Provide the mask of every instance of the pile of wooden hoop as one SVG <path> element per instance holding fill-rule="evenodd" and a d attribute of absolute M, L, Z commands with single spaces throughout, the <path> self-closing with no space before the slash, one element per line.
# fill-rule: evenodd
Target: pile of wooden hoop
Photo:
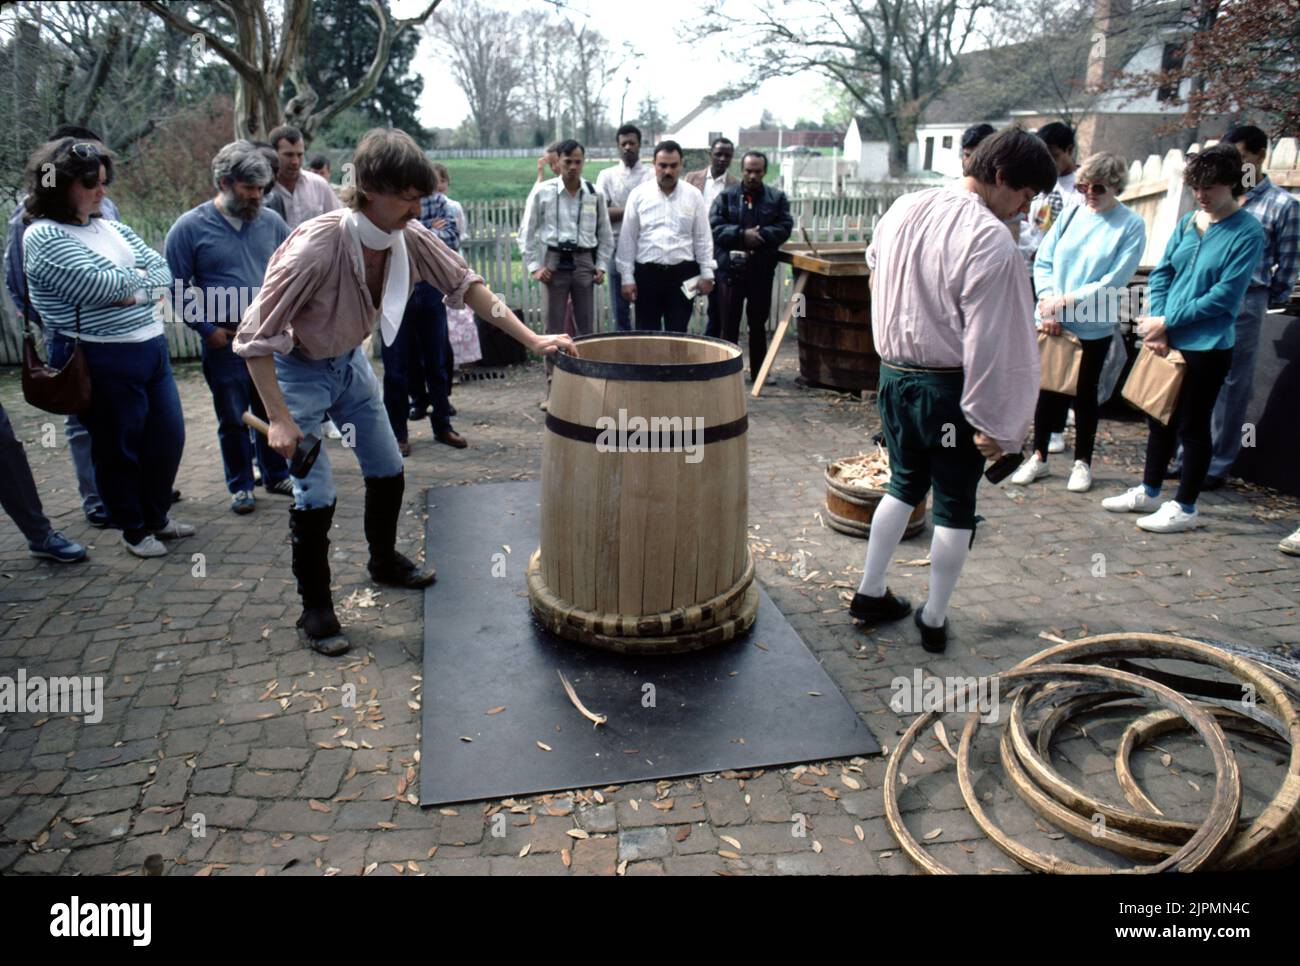
<path fill-rule="evenodd" d="M 996 845 L 1029 871 L 1074 874 L 1137 873 L 1278 867 L 1300 857 L 1300 719 L 1294 701 L 1300 698 L 1300 670 L 1295 663 L 1254 649 L 1150 633 L 1116 633 L 1057 643 L 998 676 L 1001 682 L 1017 690 L 1000 737 L 1000 762 L 1011 788 L 1035 813 L 1066 833 L 1139 862 L 1125 869 L 1082 865 L 1025 847 L 994 824 L 974 791 L 970 754 L 980 722 L 980 712 L 968 713 L 955 753 L 958 783 L 967 809 L 978 826 Z M 1100 801 L 1058 773 L 1049 762 L 1052 737 L 1073 715 L 1135 697 L 1153 700 L 1164 707 L 1141 715 L 1127 727 L 1116 750 L 1116 775 L 1130 808 Z M 1209 748 L 1217 780 L 1210 807 L 1200 825 L 1168 819 L 1138 785 L 1129 764 L 1134 749 L 1164 733 L 1191 727 Z M 1265 808 L 1251 821 L 1241 819 L 1241 782 L 1236 760 L 1223 729 L 1264 737 L 1290 746 L 1285 778 Z M 884 781 L 886 821 L 905 852 L 928 874 L 953 874 L 916 840 L 903 823 L 898 802 L 899 770 L 921 732 L 941 720 L 943 712 L 931 711 L 916 717 L 891 754 Z M 1237 677 L 1238 685 L 1187 677 L 1132 663 L 1129 658 L 1189 661 L 1216 668 Z M 1032 740 L 1024 724 L 1030 711 L 1051 707 Z M 1220 700 L 1224 703 L 1192 700 L 1188 694 Z"/>

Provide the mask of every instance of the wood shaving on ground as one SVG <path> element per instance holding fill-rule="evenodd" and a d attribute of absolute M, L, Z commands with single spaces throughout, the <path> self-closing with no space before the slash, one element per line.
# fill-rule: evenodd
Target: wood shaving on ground
<path fill-rule="evenodd" d="M 593 722 L 593 727 L 605 724 L 607 720 L 606 716 L 593 713 L 584 706 L 570 683 L 557 668 L 557 674 L 567 695 L 576 708 L 584 717 Z"/>
<path fill-rule="evenodd" d="M 873 453 L 861 453 L 856 456 L 837 460 L 830 465 L 830 474 L 836 481 L 849 488 L 867 490 L 883 490 L 890 480 L 890 469 L 888 453 L 883 449 L 878 447 Z"/>

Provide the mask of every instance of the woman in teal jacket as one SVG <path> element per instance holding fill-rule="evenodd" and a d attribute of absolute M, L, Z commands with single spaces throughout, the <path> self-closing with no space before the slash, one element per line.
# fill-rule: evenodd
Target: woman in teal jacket
<path fill-rule="evenodd" d="M 1143 484 L 1102 502 L 1103 507 L 1114 512 L 1145 512 L 1135 523 L 1142 529 L 1154 532 L 1177 532 L 1201 525 L 1195 505 L 1207 472 L 1211 455 L 1210 417 L 1221 386 L 1230 367 L 1236 315 L 1266 242 L 1259 220 L 1239 206 L 1244 191 L 1242 158 L 1233 146 L 1220 144 L 1188 158 L 1183 180 L 1193 190 L 1198 208 L 1181 218 L 1149 283 L 1150 312 L 1139 320 L 1139 332 L 1148 347 L 1162 355 L 1177 348 L 1186 362 L 1178 403 L 1168 427 L 1151 418 Z M 1158 502 L 1164 470 L 1177 442 L 1183 446 L 1183 462 L 1178 490 L 1173 501 Z"/>

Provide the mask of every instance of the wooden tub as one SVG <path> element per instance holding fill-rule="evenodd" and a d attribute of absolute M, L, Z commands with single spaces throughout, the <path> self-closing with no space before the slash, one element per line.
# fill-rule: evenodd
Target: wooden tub
<path fill-rule="evenodd" d="M 875 350 L 871 327 L 871 302 L 864 244 L 859 242 L 817 244 L 816 256 L 807 244 L 787 244 L 781 250 L 778 258 L 791 264 L 795 272 L 808 274 L 804 289 L 804 314 L 797 319 L 797 336 L 801 375 L 807 383 L 821 387 L 858 392 L 877 389 L 880 359 Z"/>

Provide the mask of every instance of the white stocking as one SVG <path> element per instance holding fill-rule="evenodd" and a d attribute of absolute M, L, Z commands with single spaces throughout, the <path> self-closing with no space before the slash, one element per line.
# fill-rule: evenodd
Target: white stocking
<path fill-rule="evenodd" d="M 873 515 L 864 567 L 864 575 L 859 588 L 859 593 L 874 597 L 882 596 L 886 590 L 886 571 L 914 509 L 891 495 L 885 495 L 881 499 Z"/>
<path fill-rule="evenodd" d="M 929 596 L 922 613 L 922 620 L 930 627 L 942 627 L 945 620 L 950 599 L 968 555 L 972 536 L 971 530 L 934 526 L 930 555 L 930 585 Z"/>

